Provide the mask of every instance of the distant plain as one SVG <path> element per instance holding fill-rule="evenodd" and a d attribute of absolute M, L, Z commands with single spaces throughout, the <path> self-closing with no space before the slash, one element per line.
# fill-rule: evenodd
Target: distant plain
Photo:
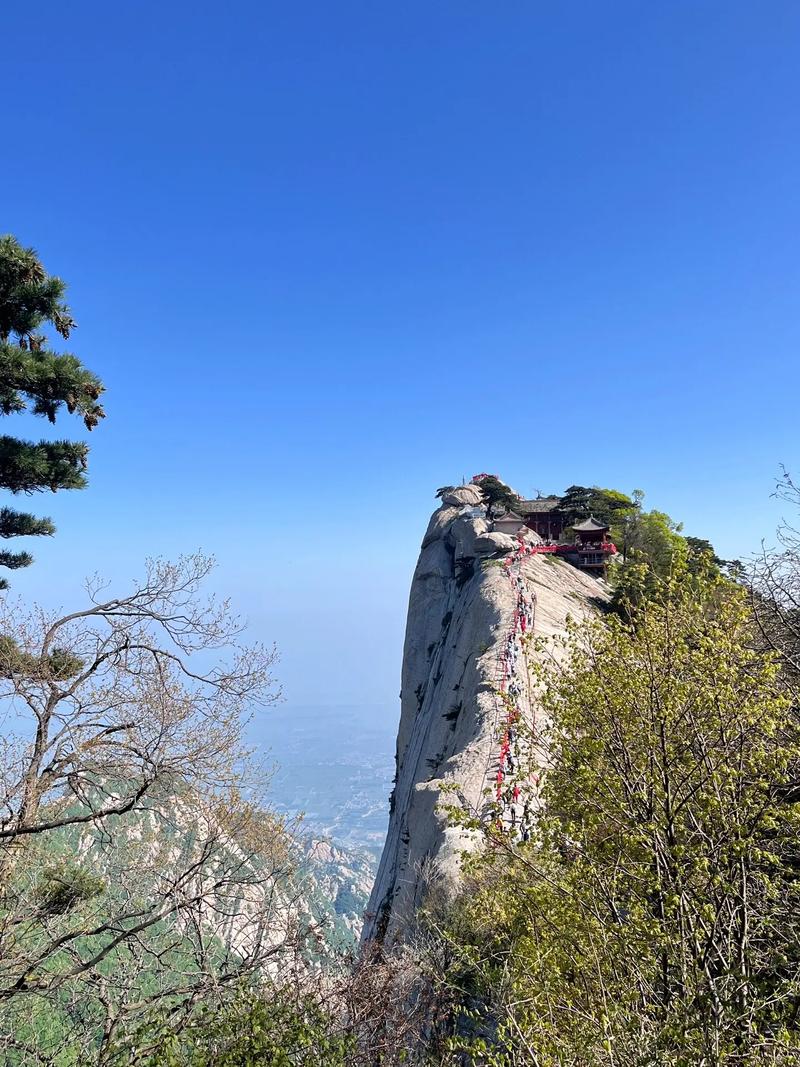
<path fill-rule="evenodd" d="M 259 755 L 275 767 L 270 789 L 272 803 L 281 811 L 292 816 L 303 812 L 305 828 L 316 836 L 325 836 L 343 847 L 368 851 L 377 863 L 384 840 L 388 821 L 388 800 L 394 774 L 395 739 L 399 715 L 399 701 L 395 708 L 385 705 L 298 706 L 280 705 L 258 716 L 251 725 L 249 736 Z"/>

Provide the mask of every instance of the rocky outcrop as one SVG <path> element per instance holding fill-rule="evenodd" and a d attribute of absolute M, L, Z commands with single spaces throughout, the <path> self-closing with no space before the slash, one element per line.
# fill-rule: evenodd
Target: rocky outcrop
<path fill-rule="evenodd" d="M 456 487 L 451 487 L 442 491 L 441 498 L 444 505 L 449 506 L 482 505 L 482 493 L 478 485 L 469 484 Z"/>
<path fill-rule="evenodd" d="M 528 553 L 523 548 L 539 539 L 527 530 L 522 539 L 493 531 L 474 485 L 446 490 L 425 535 L 411 588 L 402 672 L 401 712 L 397 743 L 397 773 L 387 838 L 366 916 L 364 938 L 384 941 L 401 939 L 429 887 L 434 883 L 450 894 L 458 888 L 462 854 L 477 845 L 478 835 L 453 824 L 440 807 L 443 787 L 455 788 L 463 807 L 482 813 L 493 803 L 501 744 L 508 701 L 500 694 L 510 684 L 519 714 L 532 721 L 537 709 L 525 656 L 520 657 L 519 628 L 527 625 L 545 639 L 562 632 L 569 616 L 580 619 L 594 612 L 609 597 L 601 583 L 555 557 Z M 512 821 L 519 816 L 509 798 Z"/>

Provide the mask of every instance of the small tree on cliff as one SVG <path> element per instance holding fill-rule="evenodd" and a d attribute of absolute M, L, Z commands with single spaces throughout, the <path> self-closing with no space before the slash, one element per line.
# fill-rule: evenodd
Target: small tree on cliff
<path fill-rule="evenodd" d="M 102 383 L 71 354 L 52 352 L 41 329 L 49 324 L 65 340 L 76 325 L 64 300 L 65 284 L 61 279 L 47 274 L 34 249 L 24 248 L 13 236 L 0 237 L 0 415 L 29 411 L 54 423 L 61 407 L 80 416 L 89 431 L 105 416 L 98 400 L 103 390 Z M 88 447 L 84 442 L 60 441 L 26 441 L 5 435 L 0 436 L 0 486 L 14 494 L 84 488 Z M 52 520 L 5 507 L 0 508 L 0 539 L 54 534 Z M 0 566 L 11 569 L 27 566 L 33 561 L 29 552 L 0 551 Z M 8 584 L 0 578 L 0 589 Z"/>
<path fill-rule="evenodd" d="M 512 511 L 520 505 L 520 498 L 511 488 L 494 475 L 488 474 L 482 474 L 474 477 L 472 481 L 480 487 L 485 501 L 490 510 L 494 509 Z"/>

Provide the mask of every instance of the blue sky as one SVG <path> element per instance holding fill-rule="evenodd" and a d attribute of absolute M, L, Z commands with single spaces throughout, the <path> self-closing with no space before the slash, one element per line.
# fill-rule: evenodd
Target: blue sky
<path fill-rule="evenodd" d="M 800 470 L 797 427 L 800 245 L 800 6 L 791 2 L 549 3 L 177 3 L 45 2 L 4 10 L 5 162 L 0 179 L 1 227 L 38 248 L 50 270 L 67 278 L 77 321 L 71 347 L 106 381 L 108 420 L 92 435 L 91 487 L 83 493 L 36 499 L 34 508 L 57 519 L 58 537 L 36 546 L 37 564 L 13 579 L 16 593 L 72 606 L 81 575 L 98 570 L 121 582 L 139 571 L 142 557 L 202 547 L 219 557 L 218 583 L 250 618 L 253 635 L 279 643 L 286 696 L 294 703 L 391 703 L 396 696 L 408 582 L 436 487 L 482 470 L 497 471 L 522 492 L 559 490 L 574 482 L 646 490 L 648 505 L 666 510 L 729 557 L 745 555 L 771 534 L 781 510 L 768 496 L 780 462 Z M 22 420 L 8 419 L 3 432 L 31 432 Z M 67 419 L 54 432 L 81 436 Z"/>

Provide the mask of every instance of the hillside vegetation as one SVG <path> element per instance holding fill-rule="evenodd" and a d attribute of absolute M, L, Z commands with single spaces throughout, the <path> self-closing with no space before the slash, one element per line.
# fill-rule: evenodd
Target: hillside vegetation
<path fill-rule="evenodd" d="M 533 656 L 542 715 L 535 731 L 528 725 L 530 760 L 517 768 L 520 784 L 537 775 L 543 802 L 531 837 L 523 841 L 496 825 L 472 824 L 485 835 L 486 848 L 468 859 L 468 883 L 456 902 L 429 903 L 426 946 L 444 960 L 438 996 L 449 1006 L 448 1023 L 429 1042 L 430 1063 L 510 1065 L 789 1065 L 800 1057 L 800 811 L 799 639 L 797 596 L 800 573 L 797 534 L 787 525 L 779 533 L 779 549 L 765 553 L 748 574 L 723 566 L 707 543 L 683 538 L 667 516 L 641 514 L 636 502 L 596 489 L 576 514 L 590 508 L 621 533 L 636 531 L 635 547 L 616 575 L 620 612 L 568 632 L 561 641 L 564 656 Z M 796 506 L 799 494 L 788 478 L 780 490 Z"/>

